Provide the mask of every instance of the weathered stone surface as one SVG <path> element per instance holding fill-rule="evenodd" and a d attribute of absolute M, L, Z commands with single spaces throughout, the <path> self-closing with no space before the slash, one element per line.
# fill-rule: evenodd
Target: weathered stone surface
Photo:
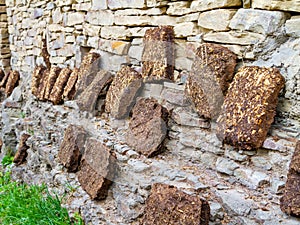
<path fill-rule="evenodd" d="M 106 71 L 102 70 L 97 73 L 92 81 L 82 92 L 77 98 L 77 103 L 80 110 L 89 112 L 93 113 L 95 110 L 95 108 L 97 100 L 100 95 L 104 95 L 105 97 L 106 92 L 106 88 L 112 81 L 112 74 Z"/>
<path fill-rule="evenodd" d="M 68 68 L 63 68 L 60 72 L 54 85 L 51 91 L 49 98 L 49 100 L 53 102 L 53 104 L 59 104 L 62 100 L 62 95 L 64 91 L 65 86 L 67 83 L 71 73 L 72 73 L 72 70 Z"/>
<path fill-rule="evenodd" d="M 97 53 L 91 52 L 93 53 L 88 53 L 83 59 L 78 72 L 78 80 L 76 84 L 76 96 L 79 96 L 88 86 L 93 80 L 95 75 L 99 70 L 99 61 L 100 55 Z"/>
<path fill-rule="evenodd" d="M 51 67 L 45 88 L 44 99 L 45 99 L 49 100 L 50 94 L 55 83 L 61 70 L 61 68 L 57 67 Z"/>
<path fill-rule="evenodd" d="M 41 54 L 44 60 L 44 62 L 48 70 L 50 70 L 51 66 L 50 59 L 50 55 L 48 51 L 48 46 L 47 41 L 48 40 L 44 39 L 42 41 L 42 52 Z"/>
<path fill-rule="evenodd" d="M 157 183 L 152 185 L 151 193 L 146 202 L 146 206 L 144 212 L 142 220 L 142 224 L 147 225 L 154 225 L 152 224 L 161 225 L 173 224 L 176 225 L 182 224 L 199 225 L 209 225 L 210 207 L 207 201 L 197 196 L 190 195 L 184 192 L 173 186 L 169 186 L 169 185 Z"/>
<path fill-rule="evenodd" d="M 122 1 L 112 0 L 108 0 L 108 6 L 110 9 L 114 9 L 131 8 L 144 8 L 145 4 L 145 1 L 143 0 L 130 0 Z"/>
<path fill-rule="evenodd" d="M 276 11 L 257 10 L 253 9 L 239 9 L 230 22 L 230 23 L 229 27 L 236 30 L 247 31 L 251 31 L 256 33 L 267 34 L 271 34 L 275 32 L 279 27 L 283 25 L 286 19 L 286 14 L 282 12 Z"/>
<path fill-rule="evenodd" d="M 109 187 L 114 179 L 116 167 L 116 160 L 115 156 L 110 149 L 100 142 L 91 138 L 87 140 L 86 145 L 85 152 L 83 158 L 81 162 L 80 170 L 78 174 L 78 179 L 83 189 L 89 194 L 92 199 L 102 199 L 106 198 Z"/>
<path fill-rule="evenodd" d="M 169 26 L 163 26 L 158 28 L 148 29 L 146 32 L 144 38 L 144 50 L 142 58 L 142 62 L 143 66 L 142 71 L 142 75 L 144 78 L 155 79 L 167 79 L 174 80 L 174 60 L 175 60 L 174 56 L 175 52 L 174 47 L 174 32 L 173 27 Z"/>
<path fill-rule="evenodd" d="M 92 10 L 107 9 L 108 5 L 107 4 L 107 0 L 92 0 Z"/>
<path fill-rule="evenodd" d="M 185 37 L 195 35 L 199 33 L 199 30 L 196 22 L 181 22 L 183 23 L 178 23 L 175 25 L 174 26 L 174 33 L 176 38 Z"/>
<path fill-rule="evenodd" d="M 224 32 L 208 33 L 204 35 L 203 36 L 203 40 L 211 42 L 222 43 L 227 44 L 231 44 L 248 45 L 255 44 L 264 40 L 265 39 L 265 35 L 249 32 L 244 32 L 230 31 L 228 32 Z"/>
<path fill-rule="evenodd" d="M 101 36 L 102 38 L 111 39 L 117 39 L 126 40 L 130 36 L 130 32 L 129 32 L 127 27 L 125 26 L 105 26 L 101 28 Z"/>
<path fill-rule="evenodd" d="M 216 170 L 219 172 L 229 175 L 233 175 L 234 171 L 238 168 L 239 168 L 239 164 L 236 163 L 232 160 L 226 158 L 220 157 L 219 157 L 216 162 Z"/>
<path fill-rule="evenodd" d="M 248 187 L 255 190 L 265 184 L 269 183 L 269 181 L 270 177 L 265 173 L 257 171 L 254 171 L 250 169 L 246 168 L 239 168 L 234 171 L 234 175 L 239 181 L 239 182 Z"/>
<path fill-rule="evenodd" d="M 187 14 L 191 12 L 191 10 L 189 6 L 189 2 L 185 1 L 178 1 L 176 2 L 172 2 L 168 4 L 169 6 L 167 12 L 168 15 L 183 15 Z"/>
<path fill-rule="evenodd" d="M 196 52 L 196 56 L 192 68 L 192 70 L 187 80 L 186 87 L 186 93 L 199 115 L 208 118 L 215 118 L 219 114 L 221 107 L 223 103 L 223 97 L 226 93 L 229 85 L 233 77 L 234 70 L 236 65 L 236 55 L 228 49 L 222 46 L 214 44 L 203 44 L 198 48 Z"/>
<path fill-rule="evenodd" d="M 106 98 L 106 102 L 105 111 L 110 113 L 111 116 L 117 119 L 120 119 L 128 116 L 132 108 L 135 103 L 135 99 L 139 91 L 142 86 L 142 76 L 136 71 L 128 66 L 123 66 L 114 79 L 107 93 Z"/>
<path fill-rule="evenodd" d="M 288 20 L 286 21 L 285 28 L 287 34 L 293 37 L 300 37 L 300 29 L 299 31 L 300 23 L 300 16 L 294 16 L 292 17 Z"/>
<path fill-rule="evenodd" d="M 67 100 L 71 100 L 75 97 L 76 89 L 76 85 L 78 78 L 78 74 L 79 70 L 78 68 L 74 68 L 74 69 L 70 75 L 65 87 L 64 88 L 63 95 L 63 99 Z"/>
<path fill-rule="evenodd" d="M 252 8 L 256 8 L 272 10 L 276 10 L 291 11 L 300 12 L 300 4 L 298 1 L 282 0 L 252 0 Z"/>
<path fill-rule="evenodd" d="M 108 10 L 99 10 L 95 11 L 88 11 L 87 16 L 86 14 L 86 19 L 90 24 L 95 25 L 113 25 L 114 21 L 114 16 L 112 12 Z"/>
<path fill-rule="evenodd" d="M 26 143 L 27 139 L 31 136 L 28 134 L 22 134 L 20 140 L 18 149 L 14 157 L 13 161 L 16 165 L 20 165 L 21 164 L 26 160 L 27 154 L 27 149 L 29 149 L 29 147 Z"/>
<path fill-rule="evenodd" d="M 235 76 L 231 84 L 222 107 L 221 115 L 218 119 L 218 138 L 226 143 L 236 146 L 236 147 L 249 149 L 261 147 L 265 139 L 270 126 L 274 119 L 278 99 L 278 95 L 284 84 L 284 79 L 277 69 L 269 68 L 262 68 L 254 66 L 241 68 Z"/>
<path fill-rule="evenodd" d="M 32 76 L 31 87 L 31 91 L 33 95 L 38 96 L 38 89 L 42 79 L 43 75 L 44 71 L 45 73 L 46 67 L 42 66 L 37 66 L 34 70 Z"/>
<path fill-rule="evenodd" d="M 20 75 L 18 71 L 10 71 L 8 75 L 7 82 L 5 88 L 5 90 L 6 96 L 12 95 L 11 94 L 14 89 L 18 84 L 20 77 Z"/>
<path fill-rule="evenodd" d="M 230 21 L 235 14 L 236 12 L 236 10 L 230 9 L 216 9 L 218 10 L 214 10 L 201 13 L 200 14 L 198 21 L 198 25 L 203 28 L 212 30 L 217 31 L 226 31 L 230 29 L 229 26 Z"/>
<path fill-rule="evenodd" d="M 225 8 L 237 6 L 241 6 L 241 0 L 193 0 L 190 7 L 192 11 L 206 11 L 214 9 Z"/>
<path fill-rule="evenodd" d="M 147 15 L 143 15 L 145 16 L 115 16 L 114 24 L 115 23 L 117 25 L 134 26 L 143 26 L 150 25 L 151 21 L 151 17 Z"/>
<path fill-rule="evenodd" d="M 84 153 L 84 145 L 88 134 L 82 126 L 74 125 L 69 125 L 66 129 L 64 133 L 64 138 L 60 146 L 60 149 L 58 154 L 58 158 L 61 163 L 69 170 L 67 171 L 73 171 L 73 172 L 77 170 L 83 153 Z"/>
<path fill-rule="evenodd" d="M 129 52 L 128 51 L 130 45 L 130 42 L 120 41 L 112 40 L 100 39 L 99 42 L 99 49 L 112 53 L 119 55 L 125 55 Z"/>
<path fill-rule="evenodd" d="M 85 14 L 81 12 L 70 12 L 72 13 L 67 13 L 66 25 L 69 26 L 73 26 L 77 24 L 82 24 L 84 21 Z"/>
<path fill-rule="evenodd" d="M 166 137 L 167 133 L 167 122 L 168 114 L 167 110 L 158 103 L 156 99 L 150 98 L 140 98 L 137 102 L 132 111 L 132 117 L 129 123 L 129 129 L 126 135 L 126 143 L 137 151 L 149 157 L 162 150 L 163 146 L 163 142 Z"/>

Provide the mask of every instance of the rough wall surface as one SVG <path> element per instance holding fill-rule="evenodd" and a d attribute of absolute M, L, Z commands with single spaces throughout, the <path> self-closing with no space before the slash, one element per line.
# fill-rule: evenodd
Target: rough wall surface
<path fill-rule="evenodd" d="M 2 156 L 7 148 L 16 149 L 22 133 L 30 133 L 31 137 L 26 142 L 28 155 L 25 163 L 13 167 L 12 175 L 17 179 L 32 183 L 46 182 L 53 189 L 62 194 L 67 192 L 69 196 L 66 206 L 71 213 L 80 212 L 87 224 L 140 224 L 140 219 L 152 183 L 163 183 L 175 186 L 187 192 L 200 193 L 210 203 L 210 219 L 212 224 L 299 224 L 300 220 L 288 216 L 280 211 L 279 202 L 285 184 L 288 167 L 296 142 L 300 137 L 300 30 L 300 9 L 298 1 L 195 0 L 191 1 L 133 0 L 120 1 L 110 0 L 58 0 L 54 1 L 26 0 L 5 0 L 6 7 L 11 60 L 10 65 L 12 69 L 20 72 L 21 79 L 20 84 L 1 105 L 1 137 L 3 141 Z M 86 112 L 80 112 L 74 101 L 68 101 L 61 105 L 54 106 L 49 102 L 38 101 L 29 90 L 33 71 L 35 67 L 46 63 L 42 57 L 43 39 L 46 39 L 51 65 L 61 67 L 79 68 L 83 57 L 90 51 L 101 54 L 99 68 L 114 74 L 120 69 L 122 64 L 132 64 L 140 73 L 143 50 L 143 37 L 147 29 L 161 25 L 173 25 L 175 34 L 175 83 L 165 81 L 158 83 L 145 83 L 139 97 L 153 97 L 171 112 L 165 153 L 148 159 L 123 143 L 128 126 L 128 120 L 114 120 L 104 113 L 101 117 L 95 117 Z M 193 110 L 184 93 L 185 76 L 190 72 L 196 49 L 203 43 L 215 43 L 223 45 L 238 54 L 238 66 L 249 65 L 278 68 L 286 81 L 285 89 L 280 95 L 277 115 L 262 148 L 254 150 L 237 150 L 230 146 L 222 144 L 215 135 L 216 123 L 200 118 Z M 75 173 L 70 173 L 59 163 L 57 156 L 65 128 L 70 124 L 81 125 L 95 138 L 115 150 L 119 170 L 108 193 L 108 197 L 101 202 L 91 200 L 80 186 Z M 68 189 L 69 185 L 76 187 L 73 192 Z M 0 8 L 5 2 L 0 0 Z M 2 43 L 6 41 L 3 34 Z M 7 58 L 0 56 L 1 61 Z"/>

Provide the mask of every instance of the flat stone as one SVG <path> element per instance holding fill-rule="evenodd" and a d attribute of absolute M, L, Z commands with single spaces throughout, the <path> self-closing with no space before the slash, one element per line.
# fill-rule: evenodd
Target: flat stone
<path fill-rule="evenodd" d="M 233 76 L 237 58 L 235 54 L 225 47 L 215 44 L 202 44 L 197 50 L 191 72 L 187 80 L 186 87 L 186 93 L 199 115 L 210 119 L 215 118 L 219 115 L 223 101 L 223 100 Z"/>
<path fill-rule="evenodd" d="M 285 26 L 286 33 L 290 36 L 295 37 L 300 37 L 300 30 L 298 29 L 300 25 L 300 16 L 293 16 L 288 20 L 286 21 Z"/>
<path fill-rule="evenodd" d="M 71 12 L 73 13 L 68 13 L 67 16 L 66 25 L 69 26 L 73 26 L 77 24 L 82 24 L 84 21 L 85 14 L 81 12 Z"/>
<path fill-rule="evenodd" d="M 113 15 L 112 11 L 106 10 L 98 10 L 96 11 L 88 11 L 86 17 L 86 21 L 92 25 L 107 25 L 107 26 L 115 24 L 114 23 L 114 13 Z"/>
<path fill-rule="evenodd" d="M 181 23 L 177 23 L 174 27 L 174 33 L 176 38 L 179 38 L 191 36 L 195 35 L 199 33 L 199 29 L 196 22 L 183 22 Z"/>
<path fill-rule="evenodd" d="M 255 44 L 264 40 L 265 39 L 264 35 L 251 32 L 244 32 L 231 31 L 227 32 L 220 32 L 210 33 L 204 34 L 203 39 L 204 40 L 209 42 L 213 42 L 225 44 L 231 44 L 246 45 L 250 45 Z"/>
<path fill-rule="evenodd" d="M 271 10 L 276 10 L 291 11 L 300 12 L 300 5 L 298 1 L 280 0 L 252 0 L 252 3 L 251 1 L 252 8 L 257 8 Z"/>
<path fill-rule="evenodd" d="M 64 138 L 61 145 L 60 144 L 60 149 L 58 154 L 58 158 L 59 160 L 68 170 L 73 172 L 77 170 L 80 162 L 81 157 L 84 152 L 84 145 L 88 134 L 82 126 L 73 125 L 69 125 L 66 129 L 64 133 Z"/>
<path fill-rule="evenodd" d="M 107 1 L 108 0 L 92 0 L 92 10 L 106 9 L 108 8 Z"/>
<path fill-rule="evenodd" d="M 230 30 L 229 25 L 230 21 L 235 14 L 236 12 L 236 10 L 230 9 L 218 9 L 210 11 L 200 13 L 200 15 L 198 19 L 198 25 L 201 27 L 215 31 L 225 31 Z"/>
<path fill-rule="evenodd" d="M 132 8 L 144 8 L 145 6 L 145 1 L 143 0 L 130 0 L 122 1 L 112 0 L 108 0 L 108 7 L 111 9 L 115 9 Z"/>
<path fill-rule="evenodd" d="M 208 202 L 197 196 L 190 195 L 183 192 L 176 188 L 177 187 L 157 183 L 152 186 L 150 195 L 147 200 L 142 221 L 143 224 L 147 225 L 158 224 L 156 225 L 169 224 L 173 224 L 175 225 L 184 224 L 199 225 L 197 224 L 205 225 L 209 225 L 210 208 Z"/>
<path fill-rule="evenodd" d="M 185 126 L 197 127 L 206 128 L 210 128 L 210 122 L 204 119 L 199 117 L 197 113 L 194 112 L 190 109 L 186 107 L 177 107 L 179 108 L 175 108 L 172 112 L 171 117 L 177 124 Z"/>
<path fill-rule="evenodd" d="M 140 153 L 150 157 L 155 154 L 162 150 L 163 142 L 166 137 L 167 133 L 167 122 L 168 114 L 167 110 L 158 103 L 156 99 L 150 98 L 145 99 L 141 98 L 137 102 L 132 111 L 132 117 L 129 123 L 129 129 L 126 135 L 126 139 L 127 144 Z"/>
<path fill-rule="evenodd" d="M 80 170 L 78 173 L 78 180 L 84 190 L 90 195 L 91 199 L 102 199 L 106 198 L 110 186 L 114 179 L 116 166 L 116 160 L 115 156 L 110 149 L 100 142 L 90 137 L 86 142 L 85 152 L 82 159 L 81 164 Z"/>
<path fill-rule="evenodd" d="M 257 33 L 266 34 L 266 35 L 274 33 L 277 30 L 285 23 L 286 18 L 286 14 L 283 12 L 275 11 L 271 11 L 251 9 L 239 9 L 230 22 L 230 23 L 229 27 L 232 29 L 244 31 L 251 31 Z"/>
<path fill-rule="evenodd" d="M 86 111 L 92 113 L 94 113 L 96 109 L 95 107 L 98 99 L 100 95 L 104 95 L 105 97 L 106 91 L 106 87 L 111 83 L 113 78 L 111 73 L 108 72 L 104 70 L 99 70 L 101 71 L 97 72 L 94 78 L 90 84 L 84 89 L 80 95 L 79 94 L 76 101 L 78 106 L 81 111 Z"/>
<path fill-rule="evenodd" d="M 151 23 L 151 17 L 147 15 L 141 16 L 129 16 L 125 15 L 127 16 L 115 16 L 115 20 L 114 21 L 115 25 L 135 26 L 143 26 L 150 25 Z"/>
<path fill-rule="evenodd" d="M 256 171 L 250 170 L 252 169 L 243 168 L 239 168 L 234 171 L 234 175 L 239 181 L 241 183 L 245 185 L 250 188 L 255 190 L 265 184 L 268 184 L 270 179 L 268 175 L 262 172 Z"/>
<path fill-rule="evenodd" d="M 168 79 L 173 80 L 174 72 L 174 59 L 175 61 L 174 54 L 174 32 L 173 27 L 169 26 L 163 26 L 158 28 L 148 29 L 146 32 L 144 38 L 144 50 L 142 58 L 142 65 L 143 63 L 142 72 L 142 77 L 150 79 Z"/>
<path fill-rule="evenodd" d="M 277 69 L 269 68 L 262 68 L 254 66 L 252 67 L 242 67 L 235 76 L 227 94 L 224 102 L 220 116 L 218 119 L 218 129 L 217 134 L 218 138 L 228 144 L 244 149 L 248 149 L 248 150 L 261 147 L 266 138 L 270 126 L 274 119 L 278 95 L 281 89 L 283 88 L 285 81 L 283 77 Z"/>
<path fill-rule="evenodd" d="M 190 7 L 192 11 L 206 11 L 214 9 L 226 8 L 233 7 L 237 7 L 241 6 L 241 1 L 239 0 L 193 0 Z"/>
<path fill-rule="evenodd" d="M 130 33 L 127 27 L 125 26 L 105 26 L 101 28 L 101 36 L 102 38 L 111 39 L 116 39 L 127 40 L 130 35 Z M 138 29 L 140 29 L 139 27 Z"/>
<path fill-rule="evenodd" d="M 135 103 L 135 99 L 138 93 L 142 86 L 142 76 L 137 72 L 133 69 L 128 66 L 123 66 L 117 74 L 114 79 L 107 93 L 106 98 L 106 102 L 105 111 L 110 113 L 111 116 L 117 119 L 120 119 L 128 116 L 132 108 Z"/>
<path fill-rule="evenodd" d="M 177 2 L 172 2 L 168 4 L 169 6 L 167 12 L 168 15 L 173 15 L 180 16 L 190 13 L 192 11 L 189 6 L 189 2 L 183 1 L 175 1 Z"/>
<path fill-rule="evenodd" d="M 232 160 L 226 158 L 220 157 L 219 157 L 216 162 L 216 170 L 221 173 L 224 173 L 228 175 L 233 175 L 235 170 L 238 168 L 239 168 L 239 164 L 236 163 Z"/>
<path fill-rule="evenodd" d="M 27 153 L 27 149 L 28 151 L 29 147 L 26 143 L 26 142 L 30 136 L 29 134 L 24 134 L 26 133 L 22 134 L 20 140 L 19 144 L 18 149 L 14 157 L 13 161 L 17 166 L 21 164 L 25 161 L 28 154 Z"/>

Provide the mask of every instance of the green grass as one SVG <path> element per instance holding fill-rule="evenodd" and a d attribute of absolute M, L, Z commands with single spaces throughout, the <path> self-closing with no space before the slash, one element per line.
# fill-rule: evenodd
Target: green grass
<path fill-rule="evenodd" d="M 78 214 L 74 216 L 73 221 L 69 216 L 67 210 L 61 206 L 61 199 L 56 195 L 50 194 L 45 185 L 37 186 L 39 185 L 31 185 L 21 184 L 11 181 L 9 172 L 4 174 L 0 172 L 0 224 L 3 225 L 71 225 L 83 225 L 83 222 L 81 218 Z"/>
<path fill-rule="evenodd" d="M 11 148 L 7 148 L 6 150 L 6 154 L 5 155 L 2 159 L 1 164 L 5 167 L 12 164 L 13 162 L 14 157 L 12 152 Z"/>

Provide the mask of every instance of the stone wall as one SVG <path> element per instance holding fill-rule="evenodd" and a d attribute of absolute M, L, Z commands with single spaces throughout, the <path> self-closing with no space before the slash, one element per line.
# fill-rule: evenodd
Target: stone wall
<path fill-rule="evenodd" d="M 274 1 L 206 0 L 182 1 L 136 0 L 117 1 L 109 0 L 72 0 L 50 1 L 26 0 L 6 0 L 12 69 L 21 71 L 21 81 L 10 97 L 3 101 L 1 108 L 1 134 L 4 144 L 2 156 L 5 148 L 9 146 L 14 150 L 23 133 L 28 133 L 32 136 L 26 142 L 29 148 L 26 162 L 18 166 L 14 165 L 12 174 L 14 178 L 31 183 L 46 182 L 49 186 L 60 194 L 67 193 L 68 200 L 65 204 L 70 213 L 80 212 L 87 224 L 138 224 L 152 183 L 156 182 L 170 184 L 191 193 L 205 197 L 209 202 L 211 209 L 210 219 L 212 224 L 298 224 L 299 220 L 288 216 L 280 211 L 279 202 L 286 179 L 289 163 L 297 140 L 300 136 L 300 68 L 299 63 L 300 57 L 299 20 L 300 6 L 297 1 Z M 176 47 L 175 72 L 176 82 L 145 83 L 139 97 L 153 97 L 171 112 L 168 124 L 169 129 L 168 138 L 165 143 L 166 149 L 162 154 L 152 158 L 147 158 L 125 144 L 124 135 L 128 128 L 128 121 L 109 118 L 106 113 L 96 117 L 86 112 L 81 112 L 74 101 L 68 101 L 61 105 L 54 106 L 49 102 L 38 101 L 30 92 L 31 75 L 35 66 L 45 63 L 42 56 L 43 39 L 47 40 L 51 64 L 69 68 L 79 67 L 84 55 L 91 50 L 100 54 L 100 68 L 113 73 L 117 72 L 122 64 L 132 64 L 135 69 L 140 70 L 143 47 L 143 37 L 147 29 L 161 25 L 174 25 Z M 243 65 L 274 66 L 278 68 L 286 80 L 286 86 L 281 94 L 277 115 L 262 148 L 255 150 L 238 150 L 223 144 L 216 137 L 216 124 L 201 118 L 193 110 L 184 93 L 185 79 L 191 68 L 196 48 L 204 42 L 218 43 L 227 47 L 237 54 L 239 59 L 238 67 Z M 57 156 L 63 137 L 62 133 L 69 124 L 82 125 L 90 135 L 114 150 L 119 166 L 118 175 L 109 191 L 107 199 L 100 201 L 91 200 L 79 185 L 76 173 L 69 173 L 58 161 Z"/>

